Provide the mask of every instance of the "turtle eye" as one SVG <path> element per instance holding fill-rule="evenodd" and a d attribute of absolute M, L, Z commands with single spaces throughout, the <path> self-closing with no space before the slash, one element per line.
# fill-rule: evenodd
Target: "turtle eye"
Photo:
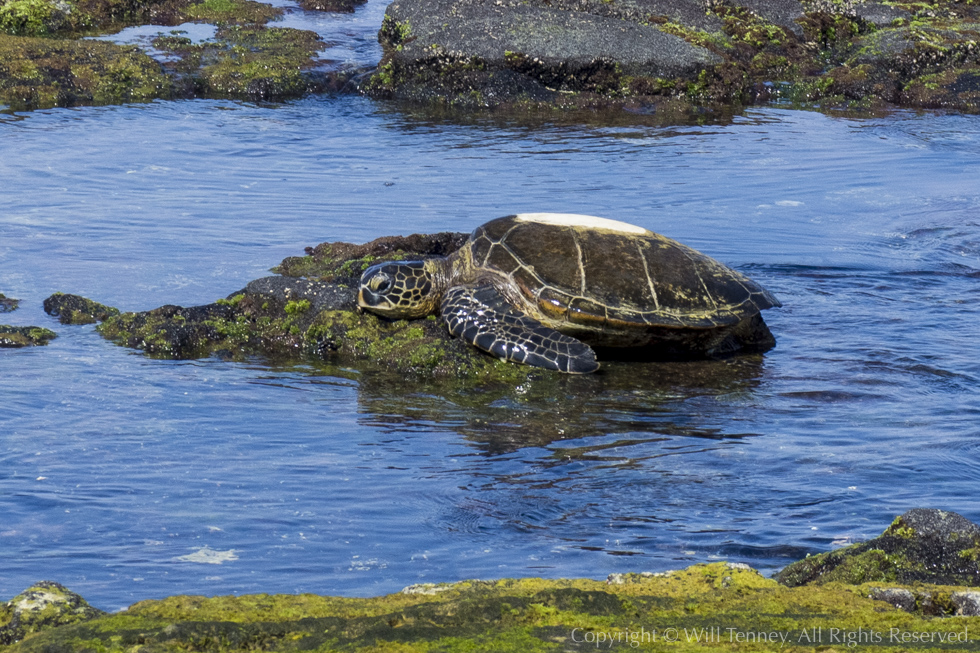
<path fill-rule="evenodd" d="M 371 279 L 369 286 L 372 291 L 379 293 L 385 293 L 389 291 L 394 283 L 391 277 L 385 274 L 379 274 Z"/>

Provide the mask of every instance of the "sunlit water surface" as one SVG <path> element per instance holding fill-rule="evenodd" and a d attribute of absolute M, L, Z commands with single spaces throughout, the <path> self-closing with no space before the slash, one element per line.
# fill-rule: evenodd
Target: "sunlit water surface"
<path fill-rule="evenodd" d="M 912 507 L 940 507 L 980 519 L 975 496 L 980 478 L 980 366 L 976 356 L 980 299 L 980 118 L 905 114 L 863 120 L 773 109 L 751 111 L 730 125 L 664 128 L 443 123 L 407 115 L 358 97 L 319 97 L 273 106 L 204 101 L 46 111 L 0 118 L 0 291 L 24 302 L 0 322 L 47 326 L 60 334 L 48 347 L 0 352 L 0 597 L 9 597 L 41 578 L 62 582 L 106 610 L 174 593 L 310 592 L 362 596 L 396 591 L 412 583 L 515 576 L 603 577 L 612 572 L 668 569 L 723 558 L 771 571 L 805 555 L 876 535 L 898 514 Z M 627 374 L 557 379 L 547 374 L 520 387 L 461 388 L 322 365 L 153 360 L 105 341 L 89 326 L 61 326 L 42 312 L 41 301 L 55 291 L 74 292 L 127 310 L 206 303 L 233 292 L 303 247 L 330 240 L 364 241 L 386 234 L 471 229 L 484 220 L 518 211 L 580 212 L 632 222 L 681 240 L 747 273 L 778 294 L 785 306 L 765 313 L 779 346 L 764 356 L 709 363 L 636 366 Z"/>

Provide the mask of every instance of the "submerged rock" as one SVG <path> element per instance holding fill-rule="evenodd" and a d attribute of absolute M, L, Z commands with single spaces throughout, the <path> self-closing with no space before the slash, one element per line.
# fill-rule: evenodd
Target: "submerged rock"
<path fill-rule="evenodd" d="M 54 582 L 42 581 L 32 586 L 12 599 L 0 608 L 0 644 L 12 644 L 31 634 L 56 627 L 86 621 L 106 614 L 89 605 L 81 596 Z"/>
<path fill-rule="evenodd" d="M 6 297 L 3 293 L 0 293 L 0 313 L 9 312 L 16 310 L 19 304 L 19 300 L 11 298 Z"/>
<path fill-rule="evenodd" d="M 41 327 L 31 326 L 21 327 L 6 325 L 0 325 L 0 348 L 15 348 L 46 345 L 51 340 L 58 336 L 54 332 Z"/>
<path fill-rule="evenodd" d="M 957 513 L 931 509 L 913 509 L 900 516 L 877 538 L 837 550 L 809 557 L 786 567 L 775 577 L 783 584 L 794 586 L 835 582 L 853 584 L 872 582 L 893 583 L 928 583 L 948 585 L 980 586 L 980 527 Z M 878 597 L 895 605 L 908 605 L 909 598 L 893 593 Z"/>

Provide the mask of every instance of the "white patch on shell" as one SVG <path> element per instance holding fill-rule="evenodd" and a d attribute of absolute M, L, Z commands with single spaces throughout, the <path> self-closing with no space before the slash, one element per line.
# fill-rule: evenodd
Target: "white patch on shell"
<path fill-rule="evenodd" d="M 623 222 L 599 217 L 584 215 L 556 213 L 527 213 L 516 215 L 516 221 L 531 222 L 564 226 L 581 227 L 634 235 L 647 235 L 652 233 L 641 227 Z"/>

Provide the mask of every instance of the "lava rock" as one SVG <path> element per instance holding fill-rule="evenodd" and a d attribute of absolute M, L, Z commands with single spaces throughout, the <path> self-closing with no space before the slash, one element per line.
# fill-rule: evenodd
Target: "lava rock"
<path fill-rule="evenodd" d="M 807 558 L 790 565 L 775 575 L 778 582 L 791 586 L 837 582 L 856 584 L 869 582 L 930 583 L 940 585 L 980 586 L 980 527 L 957 513 L 933 509 L 913 509 L 896 518 L 880 536 L 869 541 Z M 907 597 L 889 594 L 877 597 L 907 605 Z M 964 607 L 970 601 L 964 598 Z"/>

